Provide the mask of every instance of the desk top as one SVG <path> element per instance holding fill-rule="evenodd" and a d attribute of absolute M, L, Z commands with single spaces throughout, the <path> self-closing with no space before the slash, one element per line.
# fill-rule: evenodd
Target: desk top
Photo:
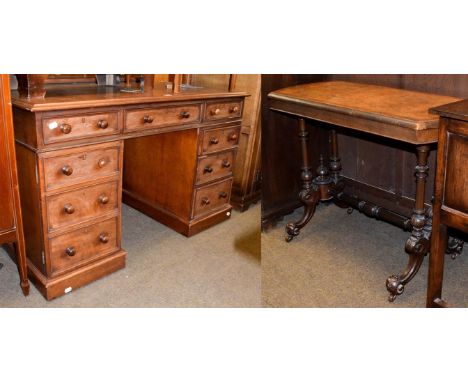
<path fill-rule="evenodd" d="M 429 109 L 442 104 L 459 101 L 458 98 L 373 85 L 338 81 L 312 83 L 285 88 L 270 93 L 269 97 L 272 102 L 271 108 L 277 110 L 307 117 L 329 123 L 399 140 L 417 144 L 436 142 L 437 136 L 438 116 L 429 113 Z"/>
<path fill-rule="evenodd" d="M 164 87 L 164 84 L 155 84 L 154 89 L 150 92 L 123 92 L 118 88 L 110 86 L 98 86 L 92 85 L 58 86 L 46 86 L 47 92 L 45 98 L 30 98 L 20 97 L 17 91 L 12 91 L 12 104 L 17 107 L 31 111 L 45 111 L 107 106 L 130 105 L 149 103 L 157 103 L 181 101 L 204 100 L 218 98 L 225 98 L 244 97 L 249 95 L 245 92 L 231 92 L 215 89 L 195 87 L 182 88 L 179 92 L 167 92 Z"/>

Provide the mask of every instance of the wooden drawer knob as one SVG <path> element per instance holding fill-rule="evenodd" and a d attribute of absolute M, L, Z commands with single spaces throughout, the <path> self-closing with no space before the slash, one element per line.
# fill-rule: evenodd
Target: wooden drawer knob
<path fill-rule="evenodd" d="M 104 129 L 106 129 L 108 126 L 108 122 L 105 120 L 99 120 L 97 124 L 99 128 Z"/>
<path fill-rule="evenodd" d="M 238 106 L 234 106 L 232 107 L 231 107 L 229 111 L 231 112 L 229 113 L 237 113 L 239 111 L 239 107 Z"/>
<path fill-rule="evenodd" d="M 205 165 L 204 172 L 205 173 L 212 173 L 213 169 L 211 166 L 207 165 L 206 167 Z"/>
<path fill-rule="evenodd" d="M 219 142 L 218 138 L 214 137 L 212 137 L 209 142 L 211 144 L 218 144 Z"/>
<path fill-rule="evenodd" d="M 227 193 L 223 191 L 222 190 L 219 194 L 219 198 L 227 198 Z"/>
<path fill-rule="evenodd" d="M 108 162 L 108 160 L 104 158 L 101 158 L 98 162 L 98 166 L 101 168 L 103 168 Z"/>
<path fill-rule="evenodd" d="M 73 214 L 75 211 L 75 209 L 73 205 L 69 203 L 68 203 L 64 205 L 64 209 L 65 213 L 69 214 Z"/>
<path fill-rule="evenodd" d="M 109 197 L 107 195 L 103 194 L 99 196 L 98 201 L 99 203 L 104 205 L 108 203 L 109 201 Z"/>
<path fill-rule="evenodd" d="M 71 166 L 67 165 L 66 165 L 64 166 L 63 166 L 61 170 L 64 175 L 69 176 L 73 174 L 73 168 Z"/>
<path fill-rule="evenodd" d="M 238 137 L 239 136 L 235 133 L 233 133 L 229 135 L 228 140 L 231 141 L 236 141 Z"/>
<path fill-rule="evenodd" d="M 201 201 L 202 205 L 209 205 L 210 203 L 210 201 L 208 197 L 203 197 Z"/>
<path fill-rule="evenodd" d="M 225 160 L 222 161 L 222 167 L 229 168 L 231 165 L 229 161 L 225 159 Z"/>
<path fill-rule="evenodd" d="M 101 233 L 99 236 L 99 241 L 104 244 L 108 243 L 109 241 L 109 237 L 108 233 Z"/>
<path fill-rule="evenodd" d="M 184 119 L 188 118 L 190 117 L 190 113 L 187 111 L 183 111 L 180 113 L 180 117 Z"/>
<path fill-rule="evenodd" d="M 144 123 L 152 123 L 153 121 L 153 117 L 149 116 L 150 115 L 145 115 L 143 118 Z"/>
<path fill-rule="evenodd" d="M 218 108 L 214 109 L 211 110 L 211 115 L 218 115 L 220 113 L 220 109 Z"/>
<path fill-rule="evenodd" d="M 60 125 L 60 129 L 63 134 L 69 134 L 72 130 L 72 126 L 69 124 L 64 123 Z"/>
<path fill-rule="evenodd" d="M 72 246 L 65 248 L 65 254 L 71 257 L 75 256 L 76 252 L 76 249 Z"/>

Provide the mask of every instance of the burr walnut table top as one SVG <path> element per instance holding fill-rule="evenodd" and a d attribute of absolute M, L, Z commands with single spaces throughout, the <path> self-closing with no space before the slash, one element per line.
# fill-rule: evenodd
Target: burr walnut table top
<path fill-rule="evenodd" d="M 415 144 L 425 144 L 437 141 L 438 116 L 429 113 L 430 108 L 460 100 L 458 98 L 380 86 L 339 81 L 313 83 L 294 86 L 278 90 L 269 94 L 271 109 L 288 113 L 369 133 Z"/>

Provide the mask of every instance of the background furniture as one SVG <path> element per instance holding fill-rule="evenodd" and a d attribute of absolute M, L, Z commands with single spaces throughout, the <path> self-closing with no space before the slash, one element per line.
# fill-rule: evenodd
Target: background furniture
<path fill-rule="evenodd" d="M 410 257 L 408 264 L 402 274 L 390 276 L 387 280 L 390 302 L 403 293 L 404 287 L 417 273 L 430 244 L 431 208 L 425 206 L 425 186 L 429 168 L 427 164 L 429 145 L 437 141 L 437 119 L 427 113 L 429 108 L 437 104 L 456 101 L 456 98 L 371 85 L 340 81 L 330 81 L 295 86 L 282 89 L 269 94 L 269 106 L 273 110 L 293 115 L 299 118 L 299 138 L 301 142 L 302 154 L 301 172 L 302 188 L 298 197 L 304 205 L 304 215 L 298 222 L 286 224 L 287 240 L 291 241 L 308 222 L 311 218 L 319 201 L 334 201 L 339 207 L 352 207 L 372 217 L 390 222 L 405 229 L 413 231 L 404 248 Z M 356 131 L 390 140 L 391 143 L 401 142 L 414 148 L 417 160 L 414 170 L 416 188 L 413 212 L 410 219 L 397 213 L 391 208 L 382 207 L 358 197 L 347 189 L 340 175 L 342 163 L 338 150 L 338 140 L 335 126 L 339 126 L 348 133 Z M 309 163 L 308 134 L 304 118 L 325 123 L 329 126 L 329 159 L 324 159 L 322 151 L 316 177 Z"/>
<path fill-rule="evenodd" d="M 447 227 L 453 227 L 468 234 L 468 106 L 468 100 L 433 108 L 433 112 L 440 115 L 439 134 L 439 148 L 437 156 L 437 173 L 435 183 L 435 196 L 433 216 L 433 230 L 429 268 L 427 300 L 427 307 L 444 307 L 448 305 L 442 299 L 442 290 L 444 266 L 444 254 L 447 241 Z"/>
<path fill-rule="evenodd" d="M 20 278 L 20 284 L 24 295 L 28 295 L 29 291 L 29 284 L 27 276 L 25 247 L 22 220 L 18 187 L 18 179 L 15 152 L 9 81 L 8 75 L 0 74 L 0 244 L 9 243 L 13 243 L 15 249 L 16 257 Z"/>
<path fill-rule="evenodd" d="M 233 186 L 231 200 L 233 207 L 242 211 L 248 209 L 249 205 L 260 200 L 261 194 L 261 154 L 260 150 L 261 138 L 261 121 L 260 117 L 261 105 L 261 75 L 257 74 L 239 74 L 235 75 L 223 74 L 191 74 L 189 80 L 192 85 L 220 89 L 228 91 L 236 91 L 247 92 L 250 96 L 245 99 L 240 138 L 239 145 L 233 177 Z"/>
<path fill-rule="evenodd" d="M 13 98 L 15 127 L 23 211 L 28 211 L 24 222 L 29 272 L 33 282 L 48 300 L 59 296 L 125 266 L 126 253 L 121 247 L 121 194 L 124 202 L 178 231 L 189 236 L 229 218 L 231 211 L 230 199 L 233 169 L 239 136 L 245 93 L 203 89 L 175 89 L 169 93 L 164 86 L 156 84 L 151 92 L 125 93 L 109 87 L 49 87 L 45 98 L 22 98 L 15 92 Z"/>

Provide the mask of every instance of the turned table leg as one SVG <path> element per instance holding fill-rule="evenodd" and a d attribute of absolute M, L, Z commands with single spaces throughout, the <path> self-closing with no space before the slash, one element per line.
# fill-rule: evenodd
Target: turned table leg
<path fill-rule="evenodd" d="M 301 174 L 302 188 L 299 194 L 299 198 L 304 205 L 304 212 L 302 218 L 296 222 L 291 222 L 286 225 L 286 241 L 290 242 L 293 238 L 299 234 L 300 230 L 309 222 L 315 211 L 316 206 L 319 201 L 319 189 L 313 182 L 313 175 L 311 170 L 308 152 L 308 138 L 309 134 L 306 130 L 305 121 L 302 117 L 299 120 L 299 130 L 300 128 L 299 136 L 301 147 L 302 159 Z"/>
<path fill-rule="evenodd" d="M 341 159 L 339 155 L 337 133 L 335 128 L 330 129 L 330 153 L 329 166 L 331 178 L 333 182 L 330 192 L 333 196 L 333 202 L 338 206 L 342 208 L 347 208 L 350 206 L 343 201 L 338 199 L 337 196 L 343 192 L 344 188 L 344 183 L 340 175 L 341 169 L 342 171 Z"/>
<path fill-rule="evenodd" d="M 404 290 L 404 286 L 413 278 L 418 271 L 426 254 L 428 253 L 430 246 L 430 240 L 432 220 L 432 207 L 426 211 L 424 206 L 426 179 L 428 175 L 428 169 L 427 160 L 429 153 L 429 145 L 417 146 L 417 164 L 415 168 L 416 188 L 416 196 L 415 205 L 411 219 L 412 229 L 412 233 L 405 246 L 405 250 L 409 256 L 409 260 L 407 265 L 402 274 L 390 276 L 386 282 L 386 287 L 390 294 L 389 299 L 390 302 L 394 301 L 397 296 L 402 294 Z"/>

